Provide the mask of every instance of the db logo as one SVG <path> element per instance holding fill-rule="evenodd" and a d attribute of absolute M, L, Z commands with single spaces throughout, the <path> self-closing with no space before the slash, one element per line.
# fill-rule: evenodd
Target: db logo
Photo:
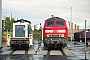
<path fill-rule="evenodd" d="M 54 33 L 58 33 L 58 30 L 54 30 Z"/>

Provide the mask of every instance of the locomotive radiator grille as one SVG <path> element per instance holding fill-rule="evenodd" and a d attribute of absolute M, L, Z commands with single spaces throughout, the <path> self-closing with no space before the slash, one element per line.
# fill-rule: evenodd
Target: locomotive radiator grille
<path fill-rule="evenodd" d="M 64 37 L 64 34 L 48 34 L 47 37 Z"/>

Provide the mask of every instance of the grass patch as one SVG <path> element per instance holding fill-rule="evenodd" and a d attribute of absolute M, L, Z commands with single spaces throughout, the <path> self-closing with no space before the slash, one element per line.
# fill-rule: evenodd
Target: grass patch
<path fill-rule="evenodd" d="M 10 32 L 4 32 L 4 35 L 10 34 L 11 35 L 13 34 Z"/>

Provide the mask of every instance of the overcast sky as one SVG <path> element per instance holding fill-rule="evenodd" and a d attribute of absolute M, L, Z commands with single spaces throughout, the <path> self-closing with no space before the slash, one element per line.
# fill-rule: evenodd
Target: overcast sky
<path fill-rule="evenodd" d="M 57 16 L 62 18 L 66 20 L 67 21 L 71 21 L 71 6 L 72 8 L 72 21 L 75 25 L 75 23 L 81 27 L 79 28 L 84 28 L 84 23 L 86 18 L 87 22 L 87 28 L 90 28 L 90 22 L 89 24 L 90 20 L 90 0 L 2 0 L 2 17 L 4 20 L 4 17 L 8 15 L 9 17 L 11 13 L 13 15 L 11 16 L 18 18 L 18 19 L 23 18 L 31 21 L 33 24 L 37 24 L 42 23 L 43 25 L 43 22 L 47 19 L 51 17 L 51 15 Z"/>

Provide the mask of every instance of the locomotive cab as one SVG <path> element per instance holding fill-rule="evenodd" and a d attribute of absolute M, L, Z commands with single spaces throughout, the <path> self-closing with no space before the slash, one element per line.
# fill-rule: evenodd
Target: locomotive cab
<path fill-rule="evenodd" d="M 19 48 L 23 48 L 27 49 L 32 45 L 33 45 L 32 41 L 33 43 L 32 39 L 33 41 L 32 35 L 31 22 L 27 20 L 21 19 L 16 21 L 13 23 L 13 36 L 11 36 L 10 41 L 10 46 L 12 49 Z"/>
<path fill-rule="evenodd" d="M 67 22 L 63 19 L 58 17 L 52 17 L 54 18 L 50 18 L 46 20 L 45 21 L 43 31 L 43 38 L 44 46 L 48 48 L 54 47 L 57 48 L 57 47 L 61 48 L 61 49 L 67 45 L 68 39 L 67 41 L 68 35 L 68 29 L 66 23 Z"/>

